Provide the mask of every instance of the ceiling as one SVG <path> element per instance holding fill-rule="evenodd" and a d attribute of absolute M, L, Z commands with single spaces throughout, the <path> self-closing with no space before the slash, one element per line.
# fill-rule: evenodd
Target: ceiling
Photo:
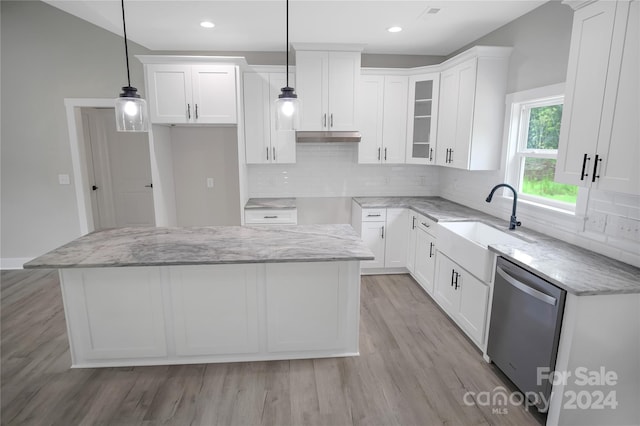
<path fill-rule="evenodd" d="M 431 55 L 447 55 L 543 4 L 547 0 L 442 0 L 438 1 L 368 0 L 343 1 L 339 0 L 314 1 L 310 0 L 290 0 L 290 43 L 350 43 L 365 44 L 364 53 Z M 126 0 L 125 4 L 127 33 L 129 39 L 151 50 L 192 51 L 285 51 L 285 0 L 235 0 L 231 1 L 207 0 Z M 122 35 L 122 20 L 120 0 L 43 0 L 47 3 L 116 34 Z M 198 24 L 204 20 L 209 20 L 216 24 L 214 29 L 203 28 Z M 397 25 L 404 29 L 398 33 L 388 33 L 386 28 Z"/>

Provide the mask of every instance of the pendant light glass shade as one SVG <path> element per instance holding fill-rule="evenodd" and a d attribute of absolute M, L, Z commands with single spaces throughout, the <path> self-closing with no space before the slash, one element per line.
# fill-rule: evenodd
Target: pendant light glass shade
<path fill-rule="evenodd" d="M 293 130 L 297 130 L 299 125 L 300 105 L 296 94 L 294 88 L 289 87 L 289 36 L 288 32 L 289 22 L 289 0 L 286 0 L 286 83 L 286 87 L 281 88 L 281 92 L 275 102 L 276 112 L 276 130 L 280 131 Z"/>
<path fill-rule="evenodd" d="M 125 86 L 120 96 L 115 101 L 116 126 L 118 131 L 125 132 L 147 132 L 149 120 L 147 114 L 147 106 L 146 101 L 139 96 L 136 88 Z"/>
<path fill-rule="evenodd" d="M 124 0 L 121 0 L 123 27 L 125 50 L 125 58 L 126 64 L 128 85 L 121 88 L 122 92 L 115 101 L 115 114 L 117 131 L 126 132 L 147 132 L 149 124 L 146 101 L 140 97 L 136 88 L 131 86 L 126 29 L 124 5 Z"/>
<path fill-rule="evenodd" d="M 294 89 L 289 87 L 281 88 L 282 92 L 275 101 L 276 111 L 276 130 L 297 130 L 299 126 L 299 115 L 300 105 L 297 96 L 294 92 Z"/>

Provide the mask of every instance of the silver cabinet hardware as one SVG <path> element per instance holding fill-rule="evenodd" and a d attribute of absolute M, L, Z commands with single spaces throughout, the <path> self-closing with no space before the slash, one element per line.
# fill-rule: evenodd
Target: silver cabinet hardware
<path fill-rule="evenodd" d="M 276 149 L 274 146 L 272 149 L 272 157 L 273 161 L 276 161 Z"/>
<path fill-rule="evenodd" d="M 269 159 L 269 147 L 266 147 L 266 157 L 268 161 Z"/>
<path fill-rule="evenodd" d="M 187 113 L 188 119 L 191 119 L 191 111 L 190 104 L 187 104 Z"/>

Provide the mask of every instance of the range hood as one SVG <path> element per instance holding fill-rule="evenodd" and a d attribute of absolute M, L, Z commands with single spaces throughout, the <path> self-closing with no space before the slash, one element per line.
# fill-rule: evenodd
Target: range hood
<path fill-rule="evenodd" d="M 340 143 L 344 142 L 353 143 L 359 143 L 361 140 L 361 135 L 359 131 L 296 131 L 296 143 Z"/>

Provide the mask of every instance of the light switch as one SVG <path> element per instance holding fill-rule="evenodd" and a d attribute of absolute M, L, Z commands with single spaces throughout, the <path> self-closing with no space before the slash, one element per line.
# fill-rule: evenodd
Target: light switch
<path fill-rule="evenodd" d="M 58 176 L 59 184 L 62 185 L 69 185 L 70 183 L 70 178 L 68 174 L 59 174 Z"/>
<path fill-rule="evenodd" d="M 206 181 L 207 188 L 213 188 L 214 186 L 214 179 L 212 178 L 207 178 Z"/>

